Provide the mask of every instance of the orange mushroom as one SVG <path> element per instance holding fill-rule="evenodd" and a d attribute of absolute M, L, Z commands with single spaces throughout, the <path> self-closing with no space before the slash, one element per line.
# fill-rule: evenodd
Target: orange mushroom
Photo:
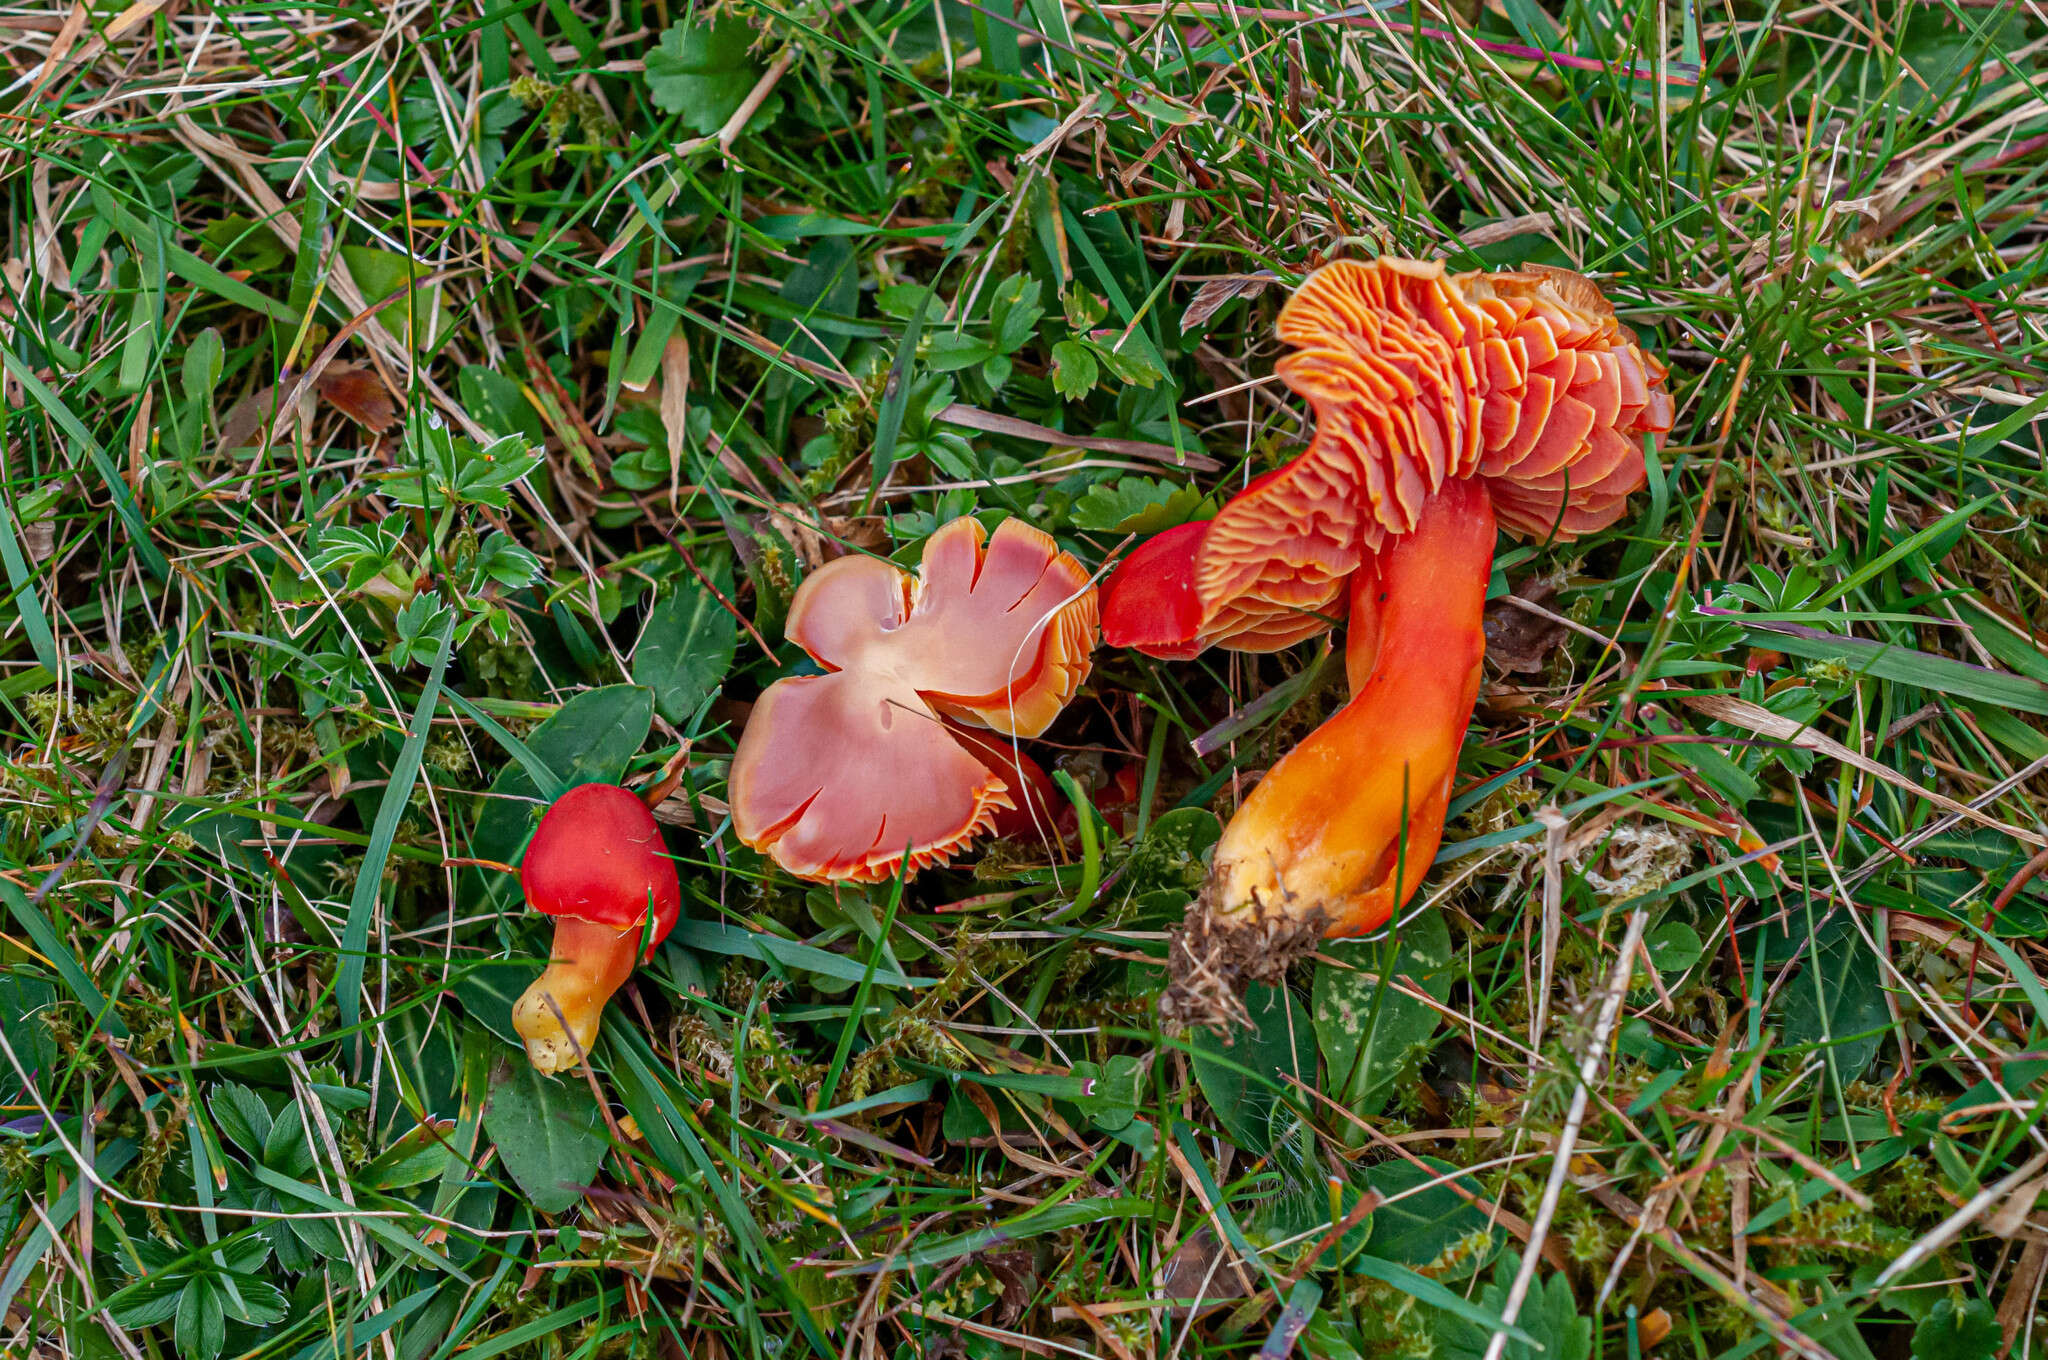
<path fill-rule="evenodd" d="M 549 807 L 527 848 L 520 870 L 521 886 L 530 905 L 557 920 L 549 965 L 513 1005 L 512 1019 L 535 1069 L 548 1074 L 573 1068 L 594 1045 L 605 1005 L 634 969 L 673 928 L 680 913 L 680 887 L 674 864 L 666 855 L 659 828 L 641 798 L 616 785 L 588 784 L 569 789 Z"/>
<path fill-rule="evenodd" d="M 928 542 L 916 578 L 880 559 L 854 555 L 826 564 L 804 581 L 792 600 L 785 633 L 829 673 L 775 681 L 756 704 L 730 769 L 729 796 L 736 835 L 798 877 L 819 881 L 875 882 L 944 862 L 996 827 L 1002 813 L 1032 806 L 1019 790 L 1035 769 L 990 752 L 987 737 L 966 744 L 949 722 L 990 730 L 1006 739 L 1036 736 L 1051 723 L 1087 676 L 1097 623 L 1096 594 L 1086 569 L 1044 533 L 1015 518 L 988 534 L 970 517 L 944 525 Z"/>
<path fill-rule="evenodd" d="M 1351 703 L 1266 774 L 1224 833 L 1202 901 L 1175 943 L 1169 1011 L 1193 1019 L 1245 978 L 1271 979 L 1316 938 L 1377 929 L 1413 894 L 1435 853 L 1484 651 L 1483 610 L 1496 524 L 1526 538 L 1567 539 L 1612 525 L 1646 476 L 1641 440 L 1668 431 L 1673 414 L 1662 365 L 1636 345 L 1594 283 L 1572 272 L 1534 266 L 1514 273 L 1447 275 L 1441 263 L 1338 261 L 1314 273 L 1281 311 L 1277 332 L 1296 349 L 1276 369 L 1313 406 L 1318 427 L 1303 456 L 1255 481 L 1204 526 L 1182 526 L 1169 546 L 1142 545 L 1105 584 L 1105 640 L 1171 658 L 1212 645 L 1266 651 L 1324 630 L 1349 606 Z M 1172 598 L 1170 615 L 1144 604 Z"/>

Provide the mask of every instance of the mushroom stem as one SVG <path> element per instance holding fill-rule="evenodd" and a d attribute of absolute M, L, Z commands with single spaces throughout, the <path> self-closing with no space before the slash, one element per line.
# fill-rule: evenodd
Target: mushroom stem
<path fill-rule="evenodd" d="M 549 1075 L 575 1067 L 593 1047 L 606 1003 L 633 971 L 638 958 L 642 928 L 626 929 L 565 916 L 558 917 L 549 964 L 513 1006 L 513 1021 L 535 1069 Z"/>
<path fill-rule="evenodd" d="M 1465 728 L 1477 696 L 1484 650 L 1483 614 L 1495 535 L 1488 491 L 1477 481 L 1449 482 L 1431 498 L 1417 525 L 1354 575 L 1346 663 L 1354 694 L 1348 704 L 1272 767 L 1233 817 L 1215 851 L 1209 884 L 1174 945 L 1168 1015 L 1202 1024 L 1229 1018 L 1242 980 L 1273 981 L 1322 937 L 1359 934 L 1380 927 L 1416 892 L 1436 853 Z"/>

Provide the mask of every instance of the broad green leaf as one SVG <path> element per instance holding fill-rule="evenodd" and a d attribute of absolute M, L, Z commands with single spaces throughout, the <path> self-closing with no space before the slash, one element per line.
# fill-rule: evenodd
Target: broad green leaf
<path fill-rule="evenodd" d="M 925 357 L 925 366 L 932 372 L 951 372 L 985 362 L 996 356 L 997 351 L 988 341 L 960 332 L 940 332 L 930 336 L 928 352 Z"/>
<path fill-rule="evenodd" d="M 1659 974 L 1669 978 L 1681 975 L 1698 963 L 1704 952 L 1703 944 L 1697 932 L 1685 922 L 1672 920 L 1661 923 L 1644 937 L 1644 943 Z"/>
<path fill-rule="evenodd" d="M 1825 1057 L 1843 1086 L 1859 1078 L 1882 1045 L 1889 1018 L 1878 961 L 1846 916 L 1838 916 L 1815 933 L 1810 950 L 1803 939 L 1794 940 L 1795 953 L 1803 962 L 1799 973 L 1788 983 L 1775 1008 L 1782 1027 L 1781 1045 L 1825 1045 Z"/>
<path fill-rule="evenodd" d="M 47 1077 L 61 1056 L 44 1017 L 57 998 L 56 988 L 50 980 L 26 969 L 16 967 L 0 969 L 0 1027 L 4 1029 L 20 1062 L 32 1073 Z M 0 1063 L 0 1092 L 15 1090 L 19 1079 L 10 1066 Z"/>
<path fill-rule="evenodd" d="M 217 1086 L 208 1102 L 208 1109 L 221 1133 L 240 1150 L 252 1158 L 262 1158 L 274 1121 L 266 1104 L 256 1092 L 243 1084 L 230 1082 Z"/>
<path fill-rule="evenodd" d="M 749 53 L 755 36 L 747 24 L 730 18 L 707 23 L 677 22 L 663 33 L 659 46 L 645 57 L 645 73 L 649 94 L 658 108 L 680 115 L 683 125 L 702 136 L 717 133 L 740 107 L 763 72 Z M 780 94 L 771 94 L 747 125 L 750 130 L 766 125 L 783 107 Z"/>
<path fill-rule="evenodd" d="M 1587 1360 L 1592 1352 L 1592 1319 L 1580 1316 L 1568 1279 L 1554 1272 L 1547 1277 L 1539 1275 L 1526 1298 L 1515 1322 L 1535 1343 L 1511 1337 L 1502 1354 L 1509 1360 Z M 1438 1354 L 1445 1360 L 1481 1360 L 1488 1352 L 1494 1331 L 1467 1315 L 1446 1313 L 1440 1317 L 1437 1325 Z M 1477 1303 L 1482 1311 L 1497 1316 L 1503 1314 L 1517 1265 L 1512 1254 L 1497 1264 L 1494 1280 L 1483 1289 Z"/>
<path fill-rule="evenodd" d="M 1315 1081 L 1314 1029 L 1308 1013 L 1288 989 L 1253 984 L 1243 998 L 1252 1023 L 1249 1028 L 1237 1030 L 1226 1040 L 1205 1029 L 1197 1033 L 1191 1044 L 1196 1080 L 1221 1124 L 1241 1148 L 1261 1154 L 1272 1149 L 1276 1123 L 1283 1122 L 1285 1078 L 1292 1077 L 1308 1083 Z"/>
<path fill-rule="evenodd" d="M 544 1076 L 522 1059 L 507 1063 L 494 1081 L 482 1120 L 486 1131 L 496 1143 L 503 1165 L 536 1208 L 550 1214 L 561 1213 L 577 1203 L 584 1187 L 592 1182 L 608 1148 L 600 1113 L 579 1070 L 566 1078 Z"/>
<path fill-rule="evenodd" d="M 1377 1164 L 1366 1172 L 1370 1187 L 1389 1201 L 1374 1211 L 1372 1236 L 1366 1249 L 1376 1257 L 1420 1268 L 1432 1266 L 1451 1248 L 1488 1229 L 1487 1217 L 1449 1183 L 1452 1178 L 1471 1195 L 1483 1190 L 1476 1179 L 1459 1173 L 1453 1164 L 1424 1157 L 1421 1166 L 1403 1159 Z M 1483 1253 L 1456 1274 L 1468 1273 L 1483 1257 Z"/>
<path fill-rule="evenodd" d="M 634 681 L 650 690 L 661 715 L 672 723 L 684 724 L 722 683 L 735 655 L 738 631 L 734 616 L 707 590 L 694 580 L 684 579 L 654 606 L 631 660 Z"/>
<path fill-rule="evenodd" d="M 1450 936 L 1442 914 L 1429 910 L 1383 941 L 1333 943 L 1323 951 L 1337 961 L 1318 964 L 1312 994 L 1316 1034 L 1327 1068 L 1327 1088 L 1336 1098 L 1362 1114 L 1378 1114 L 1392 1094 L 1393 1084 L 1415 1047 L 1426 1042 L 1441 1023 L 1437 1010 L 1391 985 L 1394 979 L 1406 977 L 1440 1002 L 1448 998 L 1452 981 Z"/>
<path fill-rule="evenodd" d="M 530 445 L 538 447 L 545 443 L 547 431 L 539 413 L 526 398 L 517 382 L 494 369 L 479 365 L 467 365 L 458 373 L 458 389 L 467 412 L 479 425 L 498 435 L 520 435 Z"/>
<path fill-rule="evenodd" d="M 1993 1306 L 1985 1299 L 1971 1298 L 1959 1303 L 1945 1296 L 1937 1302 L 1913 1331 L 1911 1349 L 1914 1360 L 1991 1360 L 2003 1347 L 2003 1334 Z"/>
<path fill-rule="evenodd" d="M 224 354 L 224 343 L 218 330 L 208 327 L 194 337 L 188 348 L 182 365 L 181 380 L 184 394 L 188 400 L 203 404 L 210 401 L 222 374 Z"/>
<path fill-rule="evenodd" d="M 184 1360 L 212 1360 L 219 1355 L 225 1340 L 225 1322 L 223 1306 L 215 1285 L 206 1276 L 195 1276 L 189 1280 L 179 1300 L 174 1328 L 174 1338 L 178 1355 Z"/>

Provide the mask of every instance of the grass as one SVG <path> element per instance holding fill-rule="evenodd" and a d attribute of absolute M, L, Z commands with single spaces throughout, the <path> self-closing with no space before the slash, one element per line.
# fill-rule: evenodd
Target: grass
<path fill-rule="evenodd" d="M 142 3 L 0 11 L 0 390 L 5 392 L 0 807 L 0 1348 L 18 1356 L 513 1357 L 1480 1355 L 1509 1315 L 1511 1357 L 1822 1355 L 1953 1360 L 2037 1352 L 2048 1229 L 2032 1209 L 2048 1169 L 2048 881 L 2039 877 L 2048 698 L 2044 451 L 2048 26 L 2031 4 L 1492 0 L 1305 10 L 1208 3 L 839 3 L 192 6 Z M 1631 521 L 1569 550 L 1502 544 L 1491 668 L 1440 864 L 1392 939 L 1330 947 L 1232 1043 L 1159 1032 L 1160 957 L 1235 797 L 1339 699 L 1315 651 L 1170 665 L 1112 652 L 1037 753 L 1098 808 L 1070 846 L 1007 844 L 897 890 L 808 890 L 736 844 L 720 798 L 748 701 L 799 661 L 780 628 L 792 586 L 829 553 L 899 554 L 957 514 L 1027 515 L 1089 562 L 1203 509 L 1300 443 L 1304 412 L 1267 377 L 1284 287 L 1331 254 L 1383 250 L 1481 268 L 1549 261 L 1593 272 L 1672 374 L 1679 421 Z M 614 1008 L 589 1079 L 545 1081 L 522 1064 L 505 1009 L 548 946 L 508 875 L 544 793 L 572 779 L 676 780 L 665 807 L 688 919 Z"/>

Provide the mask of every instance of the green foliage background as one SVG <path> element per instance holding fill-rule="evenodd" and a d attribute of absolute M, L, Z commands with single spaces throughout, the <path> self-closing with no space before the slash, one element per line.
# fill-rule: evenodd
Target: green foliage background
<path fill-rule="evenodd" d="M 2048 697 L 2042 180 L 2048 164 L 2043 18 L 2017 3 L 1491 0 L 1330 8 L 929 0 L 276 7 L 142 2 L 0 13 L 0 569 L 0 1313 L 9 1353 L 121 1357 L 1116 1356 L 1487 1356 L 1795 1354 L 1975 1360 L 2038 1344 L 2048 903 L 2039 866 Z M 846 551 L 912 560 L 940 522 L 1023 515 L 1088 563 L 1213 508 L 1302 444 L 1306 413 L 1271 379 L 1273 308 L 1314 264 L 1378 250 L 1480 268 L 1542 261 L 1593 273 L 1671 375 L 1680 417 L 1630 521 L 1571 547 L 1502 543 L 1490 619 L 1496 663 L 1466 746 L 1453 822 L 1419 910 L 1388 938 L 1331 946 L 1229 1042 L 1158 1029 L 1162 949 L 1242 788 L 1343 698 L 1318 649 L 1170 666 L 1105 651 L 1085 692 L 1034 751 L 1077 801 L 1072 839 L 1001 843 L 905 886 L 831 892 L 792 882 L 734 841 L 722 803 L 732 746 L 763 686 L 809 666 L 780 630 L 803 576 Z M 541 1079 L 522 1064 L 508 1010 L 548 947 L 509 874 L 544 799 L 574 781 L 660 781 L 686 919 L 615 1005 L 588 1078 Z"/>

